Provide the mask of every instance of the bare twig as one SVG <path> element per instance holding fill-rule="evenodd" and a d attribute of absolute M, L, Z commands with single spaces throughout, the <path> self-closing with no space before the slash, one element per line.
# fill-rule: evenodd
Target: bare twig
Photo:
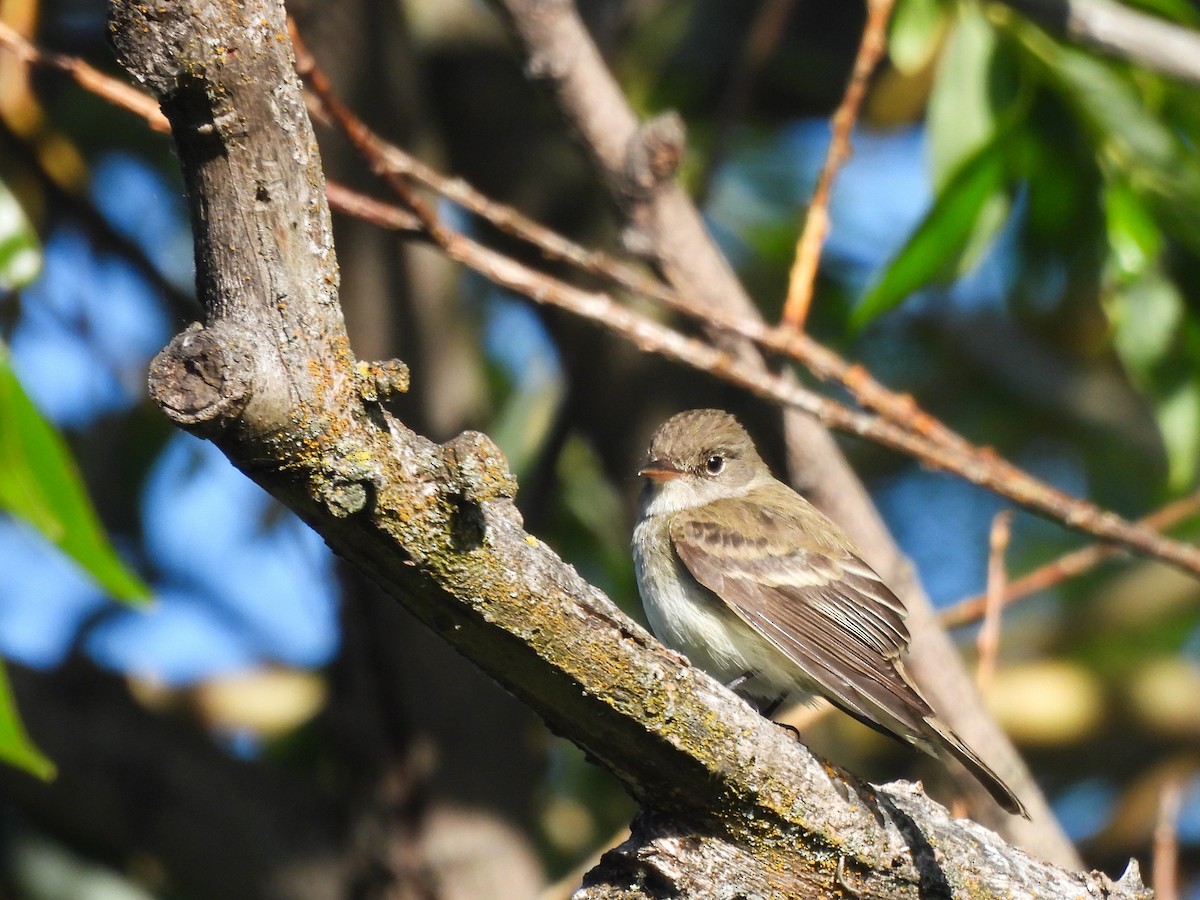
<path fill-rule="evenodd" d="M 865 406 L 919 432 L 931 440 L 962 448 L 971 448 L 970 444 L 918 407 L 911 395 L 895 393 L 875 380 L 864 367 L 846 362 L 839 355 L 806 335 L 713 308 L 700 308 L 665 284 L 600 251 L 585 248 L 542 226 L 512 207 L 492 200 L 462 180 L 447 178 L 398 147 L 376 137 L 339 102 L 309 53 L 298 43 L 297 57 L 302 77 L 313 76 L 314 91 L 323 105 L 326 99 L 333 102 L 349 136 L 374 168 L 419 182 L 481 217 L 503 232 L 533 244 L 551 260 L 567 263 L 656 301 L 707 326 L 753 342 L 765 350 L 789 356 L 805 365 L 817 378 L 842 384 Z"/>
<path fill-rule="evenodd" d="M 765 373 L 704 341 L 689 337 L 623 306 L 606 293 L 586 291 L 532 269 L 465 236 L 443 229 L 436 240 L 450 258 L 468 265 L 491 280 L 542 304 L 557 307 L 589 320 L 629 340 L 640 349 L 678 361 L 739 386 L 759 396 L 811 414 L 825 425 L 879 443 L 920 459 L 924 464 L 954 473 L 1044 515 L 1080 530 L 1103 535 L 1192 572 L 1200 571 L 1200 552 L 1194 546 L 1167 539 L 1147 527 L 1132 524 L 1085 501 L 1072 498 L 996 458 L 990 467 L 965 458 L 960 452 L 886 419 L 849 408 L 777 374 Z"/>
<path fill-rule="evenodd" d="M 976 682 L 981 694 L 986 694 L 991 685 L 994 676 L 1001 635 L 1001 614 L 1007 578 L 1005 557 L 1011 534 L 1012 511 L 1006 509 L 997 513 L 993 520 L 990 533 L 987 584 L 987 602 L 984 623 L 977 637 L 977 646 L 979 655 Z"/>
<path fill-rule="evenodd" d="M 378 138 L 340 104 L 310 54 L 299 43 L 296 56 L 302 77 L 316 76 L 313 90 L 324 105 L 326 98 L 336 104 L 339 120 L 346 124 L 348 136 L 375 168 L 416 180 L 491 223 L 495 227 L 538 248 L 549 259 L 566 263 L 656 301 L 711 328 L 751 341 L 761 348 L 797 360 L 819 379 L 842 384 L 861 404 L 940 443 L 966 449 L 972 445 L 920 408 L 911 395 L 898 394 L 879 383 L 863 366 L 852 364 L 809 336 L 710 307 L 703 309 L 660 281 L 606 254 L 574 243 L 508 205 L 496 202 L 462 180 L 447 178 L 397 146 Z"/>
<path fill-rule="evenodd" d="M 1068 579 L 1079 575 L 1123 551 L 1120 545 L 1109 543 L 1097 543 L 1075 550 L 1020 577 L 1007 583 L 1003 596 L 1003 604 L 1007 605 L 1040 591 L 1048 589 Z M 1197 514 L 1200 510 L 1200 493 L 1195 493 L 1171 503 L 1140 520 L 1138 524 L 1161 532 Z M 939 619 L 945 628 L 960 627 L 977 621 L 985 612 L 987 600 L 985 593 L 964 599 L 940 612 Z"/>
<path fill-rule="evenodd" d="M 813 287 L 829 226 L 829 202 L 833 182 L 839 170 L 851 155 L 850 137 L 870 78 L 885 50 L 887 25 L 895 0 L 868 0 L 864 30 L 844 96 L 832 119 L 832 137 L 809 206 L 804 226 L 797 244 L 794 261 L 789 276 L 788 291 L 782 314 L 783 323 L 797 330 L 803 330 L 811 302 Z"/>
<path fill-rule="evenodd" d="M 1171 778 L 1160 789 L 1158 817 L 1154 832 L 1152 886 L 1156 900 L 1179 900 L 1178 880 L 1178 822 L 1182 800 L 1182 787 L 1177 779 Z"/>
<path fill-rule="evenodd" d="M 478 216 L 500 231 L 536 247 L 547 259 L 572 265 L 582 271 L 701 319 L 705 317 L 705 312 L 686 302 L 667 285 L 604 252 L 584 247 L 547 228 L 513 207 L 493 200 L 462 179 L 446 177 L 399 147 L 381 139 L 355 119 L 338 99 L 313 57 L 293 29 L 298 72 L 310 85 L 325 120 L 342 122 L 348 129 L 347 135 L 361 152 L 385 173 L 410 179 L 423 185 Z M 332 101 L 342 114 L 336 118 L 326 100 Z M 725 329 L 737 333 L 732 327 Z"/>
<path fill-rule="evenodd" d="M 76 57 L 44 51 L 35 46 L 4 22 L 0 20 L 0 46 L 10 50 L 26 63 L 40 65 L 56 69 L 69 75 L 84 89 L 142 117 L 152 130 L 165 133 L 169 131 L 167 122 L 155 100 L 145 93 L 103 73 Z"/>
<path fill-rule="evenodd" d="M 326 181 L 326 196 L 331 208 L 345 214 L 387 230 L 410 232 L 415 236 L 424 236 L 426 232 L 425 227 L 415 214 L 375 199 L 334 181 Z"/>
<path fill-rule="evenodd" d="M 435 211 L 416 193 L 409 177 L 396 173 L 377 150 L 379 140 L 360 118 L 354 115 L 335 93 L 323 71 L 319 69 L 295 27 L 294 21 L 289 18 L 288 25 L 294 51 L 296 71 L 307 83 L 320 100 L 325 110 L 359 152 L 370 164 L 372 173 L 381 178 L 401 199 L 430 238 L 439 245 L 444 243 L 443 226 Z"/>

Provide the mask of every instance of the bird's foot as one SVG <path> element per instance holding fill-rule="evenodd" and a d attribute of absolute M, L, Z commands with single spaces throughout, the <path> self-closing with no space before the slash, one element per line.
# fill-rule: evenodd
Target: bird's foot
<path fill-rule="evenodd" d="M 802 737 L 800 731 L 794 726 L 785 722 L 774 722 L 777 726 L 790 732 L 797 741 L 802 741 Z"/>

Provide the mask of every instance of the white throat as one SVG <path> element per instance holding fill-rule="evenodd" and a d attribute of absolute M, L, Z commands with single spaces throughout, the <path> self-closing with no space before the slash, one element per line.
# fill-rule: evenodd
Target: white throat
<path fill-rule="evenodd" d="M 736 487 L 713 481 L 685 476 L 652 484 L 651 489 L 642 495 L 642 516 L 651 517 L 669 515 L 702 506 L 719 499 L 730 499 L 746 495 L 755 485 L 755 480 Z"/>

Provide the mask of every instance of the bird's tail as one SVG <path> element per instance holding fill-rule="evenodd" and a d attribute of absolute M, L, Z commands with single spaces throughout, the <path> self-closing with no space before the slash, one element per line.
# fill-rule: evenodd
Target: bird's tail
<path fill-rule="evenodd" d="M 924 722 L 931 732 L 932 743 L 940 750 L 945 752 L 965 767 L 1005 811 L 1029 819 L 1030 815 L 1018 797 L 998 775 L 969 747 L 947 726 L 932 716 L 926 716 Z"/>

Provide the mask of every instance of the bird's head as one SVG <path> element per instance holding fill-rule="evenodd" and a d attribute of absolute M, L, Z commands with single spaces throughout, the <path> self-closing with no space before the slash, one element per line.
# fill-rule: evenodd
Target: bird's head
<path fill-rule="evenodd" d="M 717 500 L 743 495 L 764 478 L 770 479 L 770 474 L 746 431 L 731 414 L 715 409 L 699 409 L 679 413 L 669 419 L 656 431 L 649 446 L 646 463 L 638 473 L 648 480 L 644 496 L 660 512 L 691 508 Z"/>

